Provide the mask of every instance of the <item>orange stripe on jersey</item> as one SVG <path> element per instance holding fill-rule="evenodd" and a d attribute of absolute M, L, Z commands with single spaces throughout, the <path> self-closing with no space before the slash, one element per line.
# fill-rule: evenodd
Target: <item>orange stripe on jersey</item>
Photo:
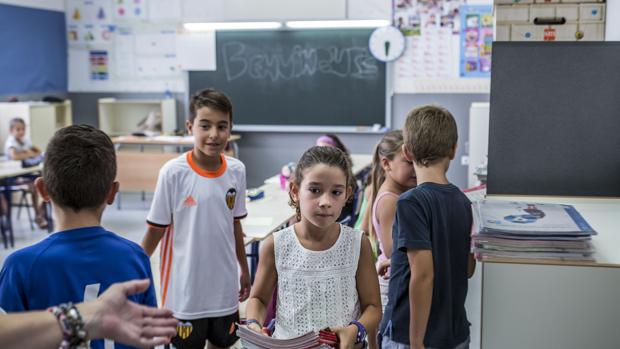
<path fill-rule="evenodd" d="M 173 248 L 172 250 L 173 244 L 173 226 L 171 225 L 167 234 L 170 235 L 168 244 L 167 253 L 168 256 L 166 265 L 164 267 L 164 275 L 162 275 L 163 280 L 162 301 L 162 306 L 164 306 L 166 301 L 168 287 L 172 261 L 173 257 Z"/>
<path fill-rule="evenodd" d="M 170 235 L 169 230 L 170 232 L 170 226 L 166 228 L 166 230 L 163 242 L 160 249 L 160 290 L 163 291 L 164 275 L 164 269 L 168 259 L 168 254 L 169 256 L 168 250 Z"/>
<path fill-rule="evenodd" d="M 186 157 L 186 159 L 191 168 L 198 174 L 201 176 L 209 178 L 216 178 L 221 176 L 225 172 L 227 167 L 227 163 L 224 155 L 222 153 L 220 156 L 221 165 L 217 170 L 213 171 L 209 171 L 199 167 L 194 161 L 192 151 L 188 151 Z"/>

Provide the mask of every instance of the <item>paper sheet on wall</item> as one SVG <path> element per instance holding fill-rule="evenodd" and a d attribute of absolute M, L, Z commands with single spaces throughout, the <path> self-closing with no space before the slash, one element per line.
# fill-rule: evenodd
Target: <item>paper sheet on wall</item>
<path fill-rule="evenodd" d="M 184 33 L 177 36 L 177 55 L 180 68 L 185 71 L 190 70 L 196 70 L 211 71 L 216 70 L 216 39 L 214 30 L 208 32 L 188 33 Z"/>
<path fill-rule="evenodd" d="M 476 81 L 466 82 L 461 80 L 460 65 L 462 26 L 461 6 L 472 1 L 462 0 L 396 0 L 394 4 L 393 21 L 394 25 L 400 28 L 406 39 L 406 49 L 402 56 L 393 64 L 393 83 L 395 92 L 457 92 L 484 90 L 484 81 Z M 491 2 L 488 0 L 480 0 L 480 2 Z"/>
<path fill-rule="evenodd" d="M 149 21 L 181 21 L 182 17 L 181 12 L 181 0 L 149 0 Z"/>
<path fill-rule="evenodd" d="M 112 21 L 111 0 L 67 0 L 66 7 L 67 39 L 69 45 L 102 44 L 110 43 L 113 38 L 115 27 Z"/>
<path fill-rule="evenodd" d="M 491 50 L 493 38 L 493 7 L 482 5 L 465 5 L 460 7 L 462 32 L 461 37 L 460 64 L 460 75 L 463 77 L 489 77 L 491 68 Z"/>
<path fill-rule="evenodd" d="M 127 21 L 143 20 L 146 19 L 146 4 L 147 0 L 114 0 L 114 17 L 116 20 Z"/>

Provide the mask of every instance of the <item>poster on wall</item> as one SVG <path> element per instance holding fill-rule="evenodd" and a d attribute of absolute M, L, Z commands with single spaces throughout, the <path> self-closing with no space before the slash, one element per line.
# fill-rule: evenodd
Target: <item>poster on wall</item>
<path fill-rule="evenodd" d="M 460 34 L 460 21 L 459 8 L 465 0 L 442 1 L 432 0 L 397 0 L 394 5 L 394 13 L 393 24 L 400 29 L 406 37 L 407 47 L 403 55 L 395 64 L 396 79 L 424 79 L 458 77 L 458 61 L 452 57 L 458 56 L 458 38 Z"/>
<path fill-rule="evenodd" d="M 114 0 L 114 15 L 116 20 L 146 20 L 147 16 L 146 9 L 146 0 Z"/>
<path fill-rule="evenodd" d="M 464 5 L 460 7 L 461 17 L 461 39 L 460 72 L 460 77 L 489 77 L 491 68 L 491 56 L 493 36 L 493 10 L 492 6 L 478 5 Z"/>
<path fill-rule="evenodd" d="M 90 79 L 94 81 L 101 80 L 109 80 L 108 52 L 104 50 L 91 50 L 89 55 L 90 65 Z"/>
<path fill-rule="evenodd" d="M 112 22 L 111 13 L 111 0 L 71 0 L 66 3 L 67 9 L 66 13 L 67 29 L 67 40 L 70 45 L 99 44 L 105 44 L 111 42 L 115 27 Z"/>

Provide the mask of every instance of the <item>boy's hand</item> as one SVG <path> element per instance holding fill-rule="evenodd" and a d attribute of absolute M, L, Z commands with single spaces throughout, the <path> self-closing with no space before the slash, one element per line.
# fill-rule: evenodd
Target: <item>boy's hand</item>
<path fill-rule="evenodd" d="M 240 282 L 239 301 L 243 302 L 249 297 L 250 293 L 250 289 L 251 287 L 249 273 L 245 272 L 241 272 L 240 278 Z"/>

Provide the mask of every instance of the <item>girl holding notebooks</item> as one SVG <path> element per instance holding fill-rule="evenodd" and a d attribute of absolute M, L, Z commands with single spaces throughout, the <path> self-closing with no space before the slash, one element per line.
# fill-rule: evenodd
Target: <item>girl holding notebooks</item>
<path fill-rule="evenodd" d="M 293 338 L 328 327 L 338 335 L 341 349 L 365 347 L 367 333 L 376 333 L 376 328 L 381 318 L 381 307 L 377 275 L 373 263 L 370 243 L 361 231 L 340 224 L 336 221 L 352 193 L 350 184 L 351 172 L 350 164 L 345 154 L 336 148 L 316 146 L 306 151 L 299 160 L 289 192 L 291 206 L 295 208 L 298 222 L 270 236 L 261 251 L 258 270 L 250 299 L 246 308 L 248 328 L 261 333 L 267 306 L 277 283 L 276 323 L 273 337 L 280 339 Z M 370 348 L 376 348 L 376 340 L 373 335 L 367 337 Z"/>

